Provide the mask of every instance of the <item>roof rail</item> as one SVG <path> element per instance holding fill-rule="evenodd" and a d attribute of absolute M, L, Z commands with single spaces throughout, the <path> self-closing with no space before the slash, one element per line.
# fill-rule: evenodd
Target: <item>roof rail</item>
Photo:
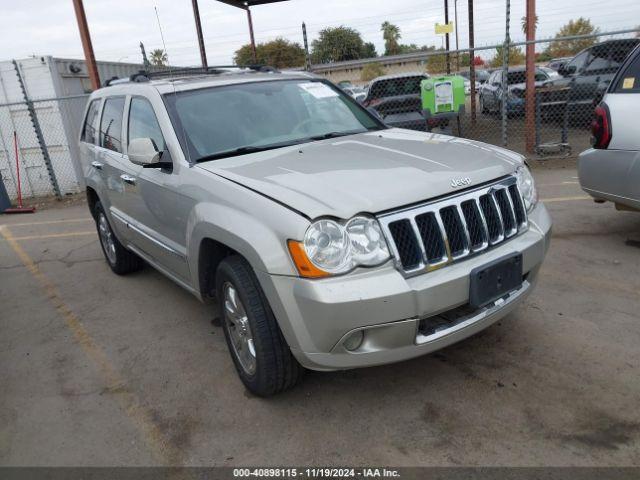
<path fill-rule="evenodd" d="M 150 71 L 141 70 L 126 78 L 113 77 L 104 82 L 105 87 L 121 83 L 132 82 L 147 82 L 153 79 L 164 78 L 170 78 L 177 76 L 220 74 L 226 73 L 233 69 L 241 70 L 245 69 L 257 72 L 279 72 L 273 67 L 265 65 L 219 65 L 217 66 L 210 66 L 206 68 L 198 67 L 168 68 L 164 70 Z"/>

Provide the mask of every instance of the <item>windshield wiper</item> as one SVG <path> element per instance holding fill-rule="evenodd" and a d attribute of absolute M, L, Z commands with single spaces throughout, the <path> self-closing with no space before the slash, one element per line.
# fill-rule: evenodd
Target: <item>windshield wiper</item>
<path fill-rule="evenodd" d="M 315 141 L 322 140 L 352 135 L 360 133 L 364 133 L 366 131 L 358 130 L 342 132 L 335 131 L 337 132 L 329 132 L 324 134 L 312 136 L 306 140 Z"/>
<path fill-rule="evenodd" d="M 250 153 L 260 152 L 284 147 L 293 145 L 299 142 L 282 142 L 284 143 L 273 144 L 261 146 L 249 145 L 204 156 L 195 160 L 196 163 L 232 157 Z"/>

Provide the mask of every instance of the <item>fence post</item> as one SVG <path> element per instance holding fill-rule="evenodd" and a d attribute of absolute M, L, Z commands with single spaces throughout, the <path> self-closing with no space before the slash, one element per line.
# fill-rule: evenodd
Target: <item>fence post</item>
<path fill-rule="evenodd" d="M 2 176 L 0 171 L 0 213 L 4 212 L 7 209 L 11 207 L 11 203 L 5 188 Z"/>
<path fill-rule="evenodd" d="M 53 167 L 45 140 L 44 139 L 33 103 L 28 96 L 26 90 L 22 75 L 16 60 L 12 60 L 16 72 L 23 97 L 27 106 L 28 111 L 36 136 L 49 176 L 51 184 L 57 197 L 61 198 L 62 196 Z"/>
<path fill-rule="evenodd" d="M 528 153 L 533 153 L 534 147 L 534 134 L 533 129 L 535 124 L 536 132 L 539 127 L 538 123 L 534 121 L 534 113 L 537 117 L 537 112 L 536 107 L 539 103 L 535 100 L 538 94 L 535 83 L 535 72 L 536 68 L 535 61 L 535 43 L 526 43 L 526 76 L 525 99 L 525 132 L 526 140 L 525 151 Z M 526 0 L 526 40 L 529 42 L 535 41 L 536 17 L 536 11 L 535 0 Z"/>
<path fill-rule="evenodd" d="M 502 143 L 506 146 L 508 142 L 507 135 L 507 116 L 508 86 L 508 70 L 509 58 L 510 38 L 509 34 L 510 16 L 510 0 L 506 0 L 506 15 L 505 38 L 503 49 L 503 62 L 502 85 L 502 100 L 501 104 L 502 122 Z"/>
<path fill-rule="evenodd" d="M 307 34 L 305 21 L 302 24 L 302 29 L 304 45 L 305 53 L 305 66 L 307 71 L 311 71 L 311 63 L 309 51 Z"/>

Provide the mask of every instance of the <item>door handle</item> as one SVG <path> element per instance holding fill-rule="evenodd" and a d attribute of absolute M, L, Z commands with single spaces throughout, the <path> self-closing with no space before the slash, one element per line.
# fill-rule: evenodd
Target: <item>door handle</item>
<path fill-rule="evenodd" d="M 98 170 L 102 170 L 103 168 L 103 164 L 97 161 L 93 161 L 92 163 L 91 161 L 91 166 Z"/>
<path fill-rule="evenodd" d="M 126 174 L 122 174 L 120 177 L 124 182 L 131 185 L 135 185 L 136 183 L 136 178 L 132 176 Z"/>

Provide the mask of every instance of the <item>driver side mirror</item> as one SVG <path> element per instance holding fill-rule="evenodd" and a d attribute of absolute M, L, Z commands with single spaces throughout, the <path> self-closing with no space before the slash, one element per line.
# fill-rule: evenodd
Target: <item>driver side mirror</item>
<path fill-rule="evenodd" d="M 128 156 L 130 161 L 135 164 L 145 167 L 150 166 L 148 167 L 160 166 L 161 160 L 162 152 L 159 152 L 155 144 L 151 138 L 135 138 L 129 142 L 128 149 Z"/>

